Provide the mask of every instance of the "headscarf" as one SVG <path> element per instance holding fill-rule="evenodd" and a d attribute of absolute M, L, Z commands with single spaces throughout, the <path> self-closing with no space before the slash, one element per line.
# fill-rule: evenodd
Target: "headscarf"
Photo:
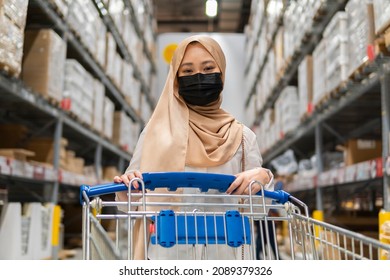
<path fill-rule="evenodd" d="M 140 172 L 177 171 L 183 171 L 185 166 L 198 167 L 211 167 L 223 164 L 230 160 L 236 152 L 240 145 L 242 137 L 242 125 L 229 113 L 221 109 L 222 93 L 217 101 L 205 106 L 187 105 L 178 92 L 177 73 L 188 45 L 193 42 L 198 42 L 211 54 L 220 69 L 223 83 L 225 78 L 226 62 L 224 54 L 219 44 L 209 36 L 201 35 L 195 35 L 184 39 L 178 46 L 173 56 L 164 88 L 154 111 L 148 123 L 141 157 Z"/>

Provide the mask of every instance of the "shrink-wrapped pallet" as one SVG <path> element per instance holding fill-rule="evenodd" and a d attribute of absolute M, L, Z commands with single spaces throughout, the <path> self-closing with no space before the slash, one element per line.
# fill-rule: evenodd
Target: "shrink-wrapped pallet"
<path fill-rule="evenodd" d="M 328 94 L 335 89 L 343 82 L 348 79 L 348 37 L 347 20 L 347 16 L 346 12 L 340 11 L 336 13 L 327 26 L 324 31 L 323 36 L 326 46 L 325 50 L 326 56 L 326 70 L 325 74 L 326 80 L 326 90 Z"/>
<path fill-rule="evenodd" d="M 0 0 L 0 69 L 7 72 L 11 76 L 19 77 L 21 71 L 21 67 L 23 54 L 24 34 L 27 12 L 28 1 L 20 0 Z"/>

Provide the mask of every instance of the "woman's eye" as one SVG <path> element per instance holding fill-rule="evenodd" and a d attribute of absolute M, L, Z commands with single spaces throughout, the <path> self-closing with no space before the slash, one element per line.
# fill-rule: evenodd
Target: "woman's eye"
<path fill-rule="evenodd" d="M 208 71 L 206 72 L 214 70 L 216 68 L 213 66 L 209 66 L 205 68 L 205 71 Z"/>
<path fill-rule="evenodd" d="M 181 70 L 182 75 L 183 74 L 186 74 L 187 75 L 192 73 L 192 70 L 190 69 L 185 69 Z"/>

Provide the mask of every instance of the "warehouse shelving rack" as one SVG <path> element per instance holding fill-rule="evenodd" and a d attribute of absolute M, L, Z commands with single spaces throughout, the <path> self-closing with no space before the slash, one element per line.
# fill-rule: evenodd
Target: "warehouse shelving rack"
<path fill-rule="evenodd" d="M 117 166 L 119 170 L 124 170 L 132 155 L 131 151 L 126 151 L 89 126 L 83 123 L 72 114 L 61 109 L 59 105 L 26 87 L 21 79 L 13 77 L 3 71 L 0 75 L 0 98 L 2 119 L 27 126 L 35 136 L 43 135 L 53 137 L 54 141 L 54 153 L 52 166 L 32 166 L 33 171 L 28 174 L 14 174 L 11 166 L 8 170 L 0 169 L 0 182 L 2 188 L 6 187 L 5 200 L 18 202 L 65 203 L 74 203 L 78 205 L 78 188 L 81 183 L 86 183 L 74 179 L 78 176 L 70 176 L 72 180 L 65 180 L 59 165 L 61 138 L 66 137 L 69 141 L 69 148 L 75 151 L 77 155 L 85 159 L 86 163 L 92 164 L 99 181 L 102 177 L 101 168 L 106 165 Z M 106 95 L 114 102 L 116 109 L 124 110 L 133 121 L 139 124 L 140 130 L 144 125 L 144 121 L 138 112 L 126 102 L 121 92 L 69 27 L 66 21 L 47 0 L 30 0 L 29 4 L 39 16 L 29 19 L 33 22 L 27 22 L 26 28 L 33 26 L 51 28 L 59 34 L 67 44 L 68 54 L 77 59 L 92 75 L 103 83 Z M 109 32 L 113 34 L 120 55 L 133 66 L 135 79 L 139 80 L 141 84 L 141 94 L 145 95 L 149 107 L 153 108 L 155 102 L 151 96 L 150 82 L 144 81 L 139 69 L 125 45 L 109 14 L 102 14 L 100 1 L 91 0 L 96 6 Z M 139 38 L 143 41 L 143 50 L 151 65 L 151 72 L 155 75 L 156 68 L 152 53 L 145 46 L 145 41 L 136 21 L 134 21 Z M 124 1 L 126 7 L 134 13 L 130 1 Z M 57 257 L 55 252 L 53 258 Z"/>
<path fill-rule="evenodd" d="M 371 212 L 376 208 L 376 204 L 379 200 L 382 207 L 386 212 L 390 212 L 390 155 L 389 151 L 390 95 L 390 75 L 389 66 L 390 58 L 386 52 L 379 54 L 373 59 L 365 64 L 345 82 L 341 83 L 337 89 L 309 115 L 302 119 L 298 127 L 286 135 L 263 153 L 264 165 L 271 166 L 271 161 L 289 149 L 293 150 L 299 159 L 308 158 L 314 154 L 317 158 L 316 167 L 318 173 L 304 182 L 295 182 L 293 193 L 309 204 L 311 209 L 316 209 L 322 211 L 326 208 L 337 212 L 343 200 L 349 197 L 358 196 L 368 196 L 362 199 L 371 200 L 368 206 Z M 278 81 L 265 102 L 263 107 L 257 111 L 252 125 L 256 127 L 262 120 L 265 110 L 273 107 L 282 90 L 288 85 L 296 85 L 298 67 L 303 58 L 312 52 L 322 37 L 322 33 L 333 16 L 336 12 L 344 9 L 348 1 L 340 0 L 338 1 L 324 1 L 321 10 L 321 16 L 315 22 L 310 34 L 306 34 L 305 39 L 290 60 L 282 76 Z M 355 165 L 348 169 L 342 168 L 324 172 L 323 154 L 327 151 L 349 139 L 363 137 L 382 140 L 382 157 L 371 161 Z M 255 81 L 250 88 L 246 102 L 247 107 L 255 98 L 256 84 L 260 78 L 270 50 L 272 46 L 268 46 L 263 64 L 259 66 Z M 378 231 L 377 217 L 370 216 L 371 221 L 375 221 L 374 225 L 352 228 L 358 230 Z M 348 222 L 332 214 L 324 217 L 331 222 L 347 226 Z M 284 24 L 279 19 L 278 28 Z"/>

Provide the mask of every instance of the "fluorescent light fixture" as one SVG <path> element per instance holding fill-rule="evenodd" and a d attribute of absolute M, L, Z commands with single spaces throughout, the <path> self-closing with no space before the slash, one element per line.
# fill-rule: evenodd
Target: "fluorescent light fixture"
<path fill-rule="evenodd" d="M 218 14 L 217 13 L 218 4 L 216 0 L 207 0 L 206 3 L 206 10 L 205 12 L 208 17 L 214 17 Z"/>

